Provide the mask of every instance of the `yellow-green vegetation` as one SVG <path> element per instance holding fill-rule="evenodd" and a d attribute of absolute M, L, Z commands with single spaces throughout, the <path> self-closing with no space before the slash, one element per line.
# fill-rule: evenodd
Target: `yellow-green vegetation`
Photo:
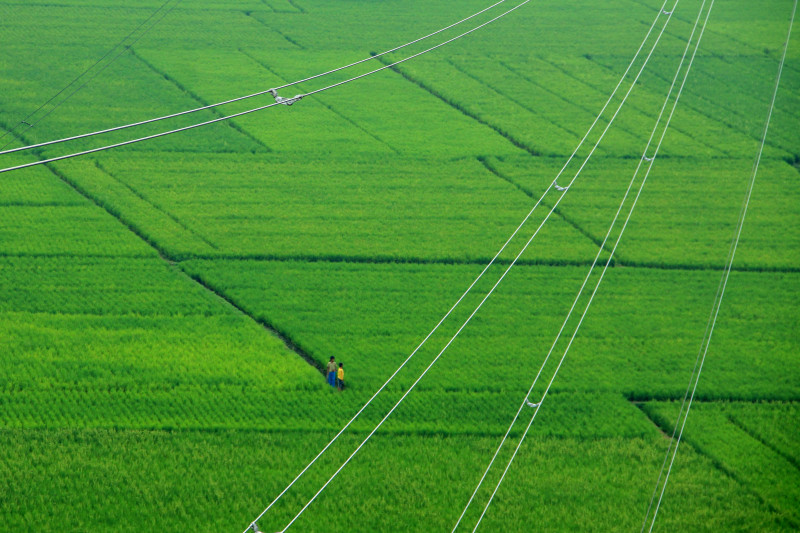
<path fill-rule="evenodd" d="M 259 113 L 116 150 L 0 175 L 0 522 L 2 531 L 242 531 L 380 387 L 472 282 L 548 187 L 605 103 L 661 6 L 655 0 L 537 0 L 489 27 L 430 54 L 354 83 Z M 635 531 L 641 527 L 711 309 L 767 114 L 793 1 L 717 1 L 676 114 L 622 242 L 560 373 L 482 525 L 486 531 Z M 0 136 L 15 147 L 163 115 L 259 91 L 355 61 L 434 31 L 489 5 L 488 0 L 172 0 L 150 19 L 163 0 L 0 1 Z M 294 526 L 299 531 L 449 531 L 458 518 L 559 330 L 638 163 L 702 1 L 680 0 L 661 42 L 611 130 L 540 233 L 480 312 L 386 423 Z M 800 366 L 800 184 L 800 51 L 796 35 L 790 44 L 764 155 L 717 326 L 655 531 L 795 531 L 800 528 Z M 553 190 L 458 309 L 333 447 L 261 521 L 262 531 L 279 531 L 320 487 L 433 360 L 543 220 L 559 196 Z M 270 95 L 100 137 L 0 157 L 1 168 L 175 128 L 271 103 Z M 401 52 L 279 92 L 284 96 L 311 91 L 405 57 Z M 620 92 L 558 182 L 564 184 L 579 170 L 622 97 Z M 319 373 L 332 355 L 345 364 L 347 389 L 337 394 Z M 464 525 L 474 524 L 501 470 L 492 470 Z M 100 58 L 98 66 L 30 118 L 32 112 Z M 549 360 L 531 399 L 541 396 L 558 360 Z M 523 432 L 517 425 L 498 461 L 504 465 Z"/>

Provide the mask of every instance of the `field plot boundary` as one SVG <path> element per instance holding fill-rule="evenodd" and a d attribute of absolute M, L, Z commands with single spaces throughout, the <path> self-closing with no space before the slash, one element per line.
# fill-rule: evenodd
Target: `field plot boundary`
<path fill-rule="evenodd" d="M 155 203 L 129 184 L 121 180 L 110 171 L 102 165 L 101 161 L 95 160 L 93 163 L 97 169 L 107 175 L 122 186 L 128 190 L 137 197 L 157 211 L 161 213 L 177 224 L 182 228 L 199 239 L 213 249 L 218 251 L 219 247 L 197 231 L 191 228 L 173 214 Z"/>
<path fill-rule="evenodd" d="M 323 364 L 315 360 L 307 351 L 302 348 L 291 338 L 289 334 L 276 328 L 273 324 L 264 319 L 258 318 L 227 295 L 222 291 L 200 276 L 193 276 L 186 272 L 178 265 L 179 270 L 184 276 L 214 295 L 236 311 L 246 316 L 282 341 L 288 349 L 300 356 L 304 361 L 324 375 L 324 369 Z"/>
<path fill-rule="evenodd" d="M 321 95 L 315 95 L 315 101 L 334 114 L 351 125 L 364 133 L 379 143 L 385 146 L 396 154 L 402 154 L 399 150 L 386 141 L 357 122 L 348 117 L 329 104 L 323 101 Z M 240 48 L 239 52 L 246 56 L 260 67 L 284 82 L 286 84 L 289 80 L 277 72 L 273 68 L 251 54 L 244 49 Z"/>
<path fill-rule="evenodd" d="M 52 164 L 45 164 L 44 166 L 49 169 L 78 193 L 96 206 L 102 209 L 157 252 L 160 257 L 164 258 L 166 253 L 157 242 L 147 236 L 125 218 L 122 213 L 118 211 L 93 195 L 83 186 L 77 181 L 67 176 L 67 174 L 59 170 Z"/>
<path fill-rule="evenodd" d="M 717 38 L 725 39 L 731 42 L 749 49 L 758 54 L 762 52 L 759 48 L 750 43 L 736 38 L 727 33 L 721 32 L 712 28 L 706 31 L 710 34 L 714 34 Z M 632 0 L 635 2 L 645 7 L 655 10 L 655 8 L 647 4 L 642 0 Z M 787 68 L 796 72 L 800 72 L 797 68 L 787 64 Z M 688 24 L 688 20 L 676 15 L 676 18 L 681 21 Z M 725 55 L 716 54 L 717 57 L 723 60 L 728 61 L 724 56 Z"/>
<path fill-rule="evenodd" d="M 293 341 L 284 334 L 276 330 L 267 322 L 259 320 L 232 301 L 228 297 L 189 275 L 181 269 L 175 266 L 177 260 L 169 252 L 125 218 L 123 214 L 116 209 L 108 205 L 91 193 L 77 181 L 71 178 L 51 164 L 43 165 L 57 177 L 72 188 L 75 192 L 87 199 L 91 204 L 103 210 L 115 220 L 153 249 L 161 259 L 173 267 L 176 272 L 190 280 L 194 283 L 223 301 L 231 308 L 258 324 L 269 333 L 282 341 L 290 351 L 296 354 L 314 368 L 322 372 L 322 365 L 317 363 Z M 112 175 L 105 172 L 101 167 L 96 167 L 100 171 L 114 179 Z"/>
<path fill-rule="evenodd" d="M 534 200 L 538 199 L 534 193 L 511 178 L 505 175 L 494 166 L 491 163 L 487 157 L 479 156 L 477 159 L 487 170 L 500 179 L 507 182 L 515 187 L 530 198 Z M 606 245 L 604 245 L 601 239 L 593 235 L 587 230 L 568 217 L 556 206 L 553 210 L 555 214 L 581 234 L 591 241 L 596 246 L 602 246 L 606 252 L 610 252 L 610 248 Z M 625 261 L 617 255 L 616 262 L 622 263 Z M 546 202 L 542 201 L 542 205 L 549 208 L 553 207 Z M 590 264 L 587 260 L 587 264 Z"/>
<path fill-rule="evenodd" d="M 567 99 L 556 91 L 552 90 L 548 86 L 537 81 L 515 68 L 510 66 L 505 60 L 486 56 L 494 61 L 506 70 L 514 75 L 558 99 L 564 102 L 566 105 L 570 105 L 591 115 L 596 113 L 596 111 L 576 101 L 572 101 Z M 622 131 L 633 138 L 637 138 L 637 134 L 623 124 L 617 122 L 615 127 L 618 131 Z M 590 90 L 599 94 L 602 94 L 593 87 L 580 80 L 573 79 L 573 81 L 578 83 Z M 557 68 L 552 63 L 546 62 L 550 65 L 561 72 L 566 76 L 569 76 L 562 70 Z M 545 62 L 543 58 L 537 57 L 536 59 L 540 61 Z"/>
<path fill-rule="evenodd" d="M 703 106 L 698 106 L 690 102 L 686 104 L 688 108 L 710 120 L 718 122 L 741 134 L 754 140 L 760 142 L 758 134 L 746 132 L 739 127 L 726 120 L 722 117 L 714 117 L 703 110 Z M 694 89 L 686 92 L 709 106 L 717 107 L 729 115 L 734 115 L 742 119 L 746 118 L 740 110 L 712 99 Z M 766 145 L 778 151 L 785 152 L 791 156 L 797 155 L 781 144 L 787 143 L 782 132 L 771 132 L 769 136 L 773 139 L 767 141 Z M 723 83 L 721 79 L 708 72 L 703 72 L 704 75 Z M 669 81 L 656 71 L 652 74 L 665 82 Z M 793 114 L 790 111 L 782 110 L 776 106 L 776 111 L 789 115 Z M 758 102 L 766 108 L 769 102 Z M 779 141 L 774 141 L 777 136 Z"/>
<path fill-rule="evenodd" d="M 283 37 L 287 42 L 301 50 L 305 50 L 306 48 L 298 42 L 283 32 L 272 26 L 266 23 L 257 17 L 253 15 L 253 11 L 243 11 L 244 15 L 252 19 L 259 24 Z M 274 13 L 286 13 L 288 12 L 277 11 L 274 7 L 270 6 Z"/>
<path fill-rule="evenodd" d="M 540 117 L 544 121 L 568 135 L 572 136 L 576 139 L 580 139 L 582 134 L 572 130 L 561 124 L 556 123 L 546 118 L 541 112 L 537 111 L 518 99 L 509 95 L 499 87 L 494 87 L 485 82 L 484 80 L 470 72 L 451 59 L 444 60 L 455 70 L 464 76 L 474 81 L 488 90 L 495 92 L 522 109 L 528 112 L 532 115 Z"/>
<path fill-rule="evenodd" d="M 755 440 L 759 442 L 776 454 L 780 456 L 795 467 L 800 472 L 800 463 L 794 458 L 787 454 L 743 423 L 735 416 L 729 413 L 726 418 L 735 426 Z"/>
<path fill-rule="evenodd" d="M 191 90 L 180 82 L 174 77 L 168 73 L 159 69 L 153 64 L 140 55 L 132 48 L 130 48 L 131 55 L 155 74 L 168 82 L 182 93 L 196 101 L 203 107 L 208 107 L 210 103 Z M 247 131 L 232 120 L 225 120 L 227 126 L 256 144 L 261 147 L 267 152 L 274 151 L 262 141 Z M 213 107 L 208 109 L 216 118 L 220 118 L 224 116 L 220 111 Z"/>
<path fill-rule="evenodd" d="M 580 78 L 562 66 L 544 57 L 538 57 L 538 59 L 548 64 L 571 78 L 576 82 L 581 84 L 602 95 L 604 91 L 596 85 L 591 84 Z M 730 156 L 730 154 L 721 148 L 712 146 L 701 139 L 699 139 L 679 126 L 671 125 L 669 131 L 681 134 L 693 142 L 711 149 L 717 152 L 722 156 Z M 634 100 L 627 104 L 630 109 L 646 117 L 653 118 L 644 108 Z M 586 59 L 601 68 L 609 71 L 613 73 L 613 69 L 610 67 L 594 60 L 594 56 L 586 57 Z M 670 157 L 667 155 L 659 155 L 659 157 Z"/>
<path fill-rule="evenodd" d="M 393 71 L 409 82 L 415 85 L 465 116 L 488 128 L 508 141 L 514 146 L 525 151 L 533 156 L 545 156 L 542 153 L 518 139 L 514 135 L 491 123 L 446 97 L 434 88 L 423 81 L 413 76 L 399 66 L 392 66 L 388 69 Z M 392 63 L 382 57 L 378 57 L 378 61 L 387 66 Z M 373 51 L 371 54 L 375 55 L 378 53 Z"/>
<path fill-rule="evenodd" d="M 755 490 L 736 473 L 722 463 L 722 461 L 692 441 L 691 437 L 684 437 L 682 442 L 690 447 L 692 451 L 708 460 L 713 467 L 722 474 L 733 481 L 772 513 L 776 515 L 781 515 L 780 510 L 762 496 L 759 492 Z M 656 426 L 668 437 L 670 428 L 664 428 L 655 420 L 651 419 Z M 781 521 L 793 527 L 797 527 L 797 524 L 785 518 L 781 517 Z"/>
<path fill-rule="evenodd" d="M 736 472 L 735 467 L 725 463 L 724 458 L 719 457 L 704 445 L 697 442 L 696 436 L 684 435 L 681 442 L 690 447 L 692 451 L 707 459 L 716 470 L 733 481 L 772 513 L 778 522 L 794 530 L 800 527 L 800 523 L 774 503 L 764 494 L 745 479 L 746 474 L 742 475 Z M 642 412 L 659 431 L 665 439 L 670 439 L 674 428 L 663 413 L 648 409 L 648 402 L 637 402 L 636 405 Z M 729 424 L 753 441 L 759 446 L 780 457 L 796 468 L 796 462 L 787 458 L 784 454 L 768 444 L 761 438 L 734 421 L 730 415 L 725 414 L 720 419 Z M 729 401 L 708 401 L 696 403 L 703 403 L 707 405 L 723 405 L 733 403 Z M 733 402 L 743 403 L 735 399 Z M 744 403 L 757 403 L 745 401 Z M 653 403 L 665 403 L 657 401 Z"/>
<path fill-rule="evenodd" d="M 719 123 L 727 127 L 745 137 L 753 141 L 760 142 L 759 134 L 744 131 L 741 127 L 735 125 L 721 116 L 717 117 L 711 115 L 701 106 L 694 104 L 690 100 L 683 105 L 686 108 L 710 121 Z M 709 106 L 719 107 L 729 115 L 742 116 L 740 112 L 710 99 L 702 94 L 688 89 L 686 92 Z M 768 141 L 766 144 L 777 151 L 784 152 L 788 155 L 793 155 L 790 151 L 773 141 Z M 669 79 L 657 71 L 653 71 L 652 75 L 664 83 L 669 83 Z M 714 148 L 704 141 L 693 137 L 694 141 L 707 147 Z M 597 62 L 597 64 L 613 72 L 613 70 L 611 66 Z M 732 153 L 725 151 L 725 156 L 730 157 Z M 685 135 L 690 136 L 685 132 L 681 132 Z M 765 102 L 764 107 L 768 106 Z M 776 137 L 773 133 L 772 138 Z"/>
<path fill-rule="evenodd" d="M 456 258 L 431 258 L 408 256 L 391 256 L 329 255 L 325 254 L 313 255 L 294 254 L 224 253 L 216 254 L 192 254 L 190 258 L 175 259 L 176 263 L 186 260 L 213 260 L 240 261 L 331 263 L 380 264 L 449 265 L 485 265 L 491 257 L 466 259 Z M 723 265 L 670 263 L 627 260 L 615 258 L 611 262 L 612 267 L 657 270 L 706 271 L 720 271 L 724 269 Z M 552 260 L 520 259 L 515 264 L 523 266 L 570 267 L 589 266 L 592 260 L 581 261 L 566 259 Z M 733 266 L 731 272 L 768 273 L 778 273 L 793 274 L 800 273 L 800 267 L 764 266 Z M 508 265 L 512 260 L 498 257 L 494 263 L 498 265 Z M 578 231 L 580 226 L 574 226 L 570 220 L 563 220 Z M 592 236 L 587 233 L 586 238 L 594 242 Z"/>

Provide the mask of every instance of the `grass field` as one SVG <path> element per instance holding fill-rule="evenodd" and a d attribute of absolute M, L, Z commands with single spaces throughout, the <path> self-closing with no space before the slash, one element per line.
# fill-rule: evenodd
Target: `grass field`
<path fill-rule="evenodd" d="M 242 531 L 382 385 L 483 269 L 553 181 L 613 90 L 661 6 L 655 0 L 572 1 L 564 3 L 533 2 L 486 28 L 420 58 L 303 100 L 191 131 L 69 160 L 0 175 L 0 530 Z M 669 131 L 611 265 L 534 425 L 481 525 L 487 531 L 639 531 L 703 336 L 760 140 L 794 2 L 790 0 L 716 2 Z M 532 396 L 540 398 L 558 360 L 544 361 L 640 160 L 702 2 L 681 0 L 641 77 L 602 142 L 531 245 L 464 331 L 363 449 L 292 527 L 301 531 L 448 531 L 452 529 L 541 364 L 545 368 Z M 489 5 L 490 1 L 400 0 L 193 0 L 114 2 L 104 0 L 0 2 L 0 144 L 11 148 L 155 117 L 259 91 L 370 56 L 450 24 Z M 800 529 L 800 311 L 800 53 L 796 32 L 790 42 L 761 165 L 719 320 L 655 531 L 795 531 Z M 263 531 L 280 530 L 352 452 L 444 347 L 559 200 L 553 189 L 466 299 L 356 422 L 260 522 Z M 0 168 L 143 136 L 267 104 L 269 95 L 131 130 L 0 157 Z M 280 91 L 284 97 L 313 90 L 406 57 L 404 51 Z M 619 93 L 558 181 L 564 184 L 579 171 L 623 96 Z M 331 355 L 345 363 L 348 387 L 341 395 L 328 388 L 320 371 Z M 493 469 L 459 530 L 474 526 L 502 469 Z M 524 430 L 526 410 L 498 459 L 504 465 Z M 99 60 L 87 75 L 31 116 L 33 111 Z M 600 257 L 607 259 L 619 226 Z M 413 54 L 438 41 L 408 47 Z"/>

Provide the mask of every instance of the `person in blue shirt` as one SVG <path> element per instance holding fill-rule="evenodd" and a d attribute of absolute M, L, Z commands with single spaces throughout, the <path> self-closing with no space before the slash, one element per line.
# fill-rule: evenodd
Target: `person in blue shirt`
<path fill-rule="evenodd" d="M 334 356 L 331 356 L 328 364 L 327 365 L 327 381 L 330 386 L 336 387 L 336 372 L 337 370 Z"/>

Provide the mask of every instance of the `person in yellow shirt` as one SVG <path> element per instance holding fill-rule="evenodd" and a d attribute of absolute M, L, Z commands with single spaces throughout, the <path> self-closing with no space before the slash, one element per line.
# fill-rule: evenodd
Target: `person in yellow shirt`
<path fill-rule="evenodd" d="M 339 363 L 339 367 L 337 373 L 337 383 L 338 389 L 339 391 L 343 390 L 344 386 L 344 376 L 343 363 Z"/>

